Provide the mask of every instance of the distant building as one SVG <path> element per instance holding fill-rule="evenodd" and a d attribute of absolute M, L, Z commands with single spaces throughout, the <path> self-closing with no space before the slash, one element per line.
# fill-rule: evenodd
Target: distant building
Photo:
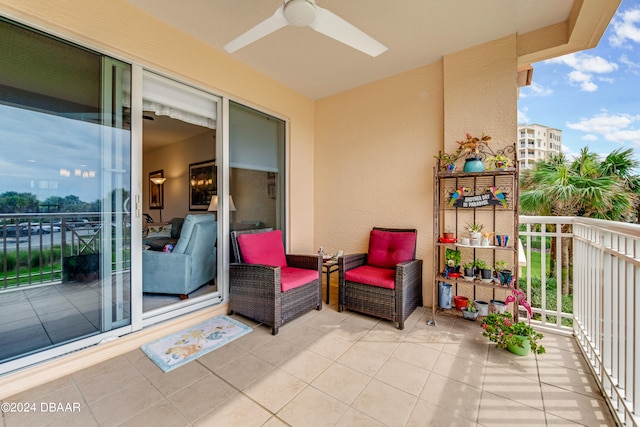
<path fill-rule="evenodd" d="M 552 154 L 559 154 L 562 150 L 562 130 L 557 129 L 537 124 L 518 124 L 517 158 L 521 169 L 531 168 L 536 161 L 546 159 Z"/>

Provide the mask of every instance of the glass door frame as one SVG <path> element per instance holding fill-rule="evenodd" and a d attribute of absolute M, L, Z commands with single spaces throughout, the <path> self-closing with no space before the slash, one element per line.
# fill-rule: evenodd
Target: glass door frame
<path fill-rule="evenodd" d="M 225 237 L 228 233 L 228 208 L 222 202 L 218 217 L 217 254 L 217 291 L 198 297 L 188 299 L 147 313 L 143 313 L 142 264 L 142 191 L 147 179 L 143 172 L 143 82 L 146 74 L 156 75 L 169 80 L 178 88 L 183 87 L 187 90 L 199 92 L 208 98 L 215 100 L 216 108 L 216 151 L 215 156 L 218 167 L 217 180 L 218 195 L 228 194 L 227 175 L 224 175 L 224 150 L 220 135 L 224 133 L 226 118 L 223 105 L 226 101 L 221 97 L 201 88 L 141 66 L 137 64 L 132 64 L 132 169 L 132 187 L 136 192 L 135 196 L 137 209 L 134 220 L 137 226 L 137 230 L 132 229 L 132 248 L 141 248 L 137 250 L 132 250 L 132 323 L 136 331 L 163 321 L 176 318 L 203 308 L 210 307 L 224 302 L 227 294 L 228 282 L 228 262 L 223 262 L 228 256 L 228 244 L 224 244 Z"/>

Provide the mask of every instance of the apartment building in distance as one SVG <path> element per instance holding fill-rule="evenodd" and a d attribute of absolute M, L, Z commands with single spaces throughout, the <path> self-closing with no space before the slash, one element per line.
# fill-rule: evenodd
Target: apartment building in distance
<path fill-rule="evenodd" d="M 517 156 L 520 169 L 531 168 L 536 161 L 546 159 L 552 154 L 559 154 L 562 150 L 562 130 L 548 127 L 543 125 L 535 124 L 518 124 L 518 131 Z"/>

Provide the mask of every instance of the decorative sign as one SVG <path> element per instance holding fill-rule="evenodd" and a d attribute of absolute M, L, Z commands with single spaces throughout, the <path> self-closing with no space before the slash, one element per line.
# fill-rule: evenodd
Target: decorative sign
<path fill-rule="evenodd" d="M 476 208 L 493 205 L 501 205 L 506 208 L 508 207 L 507 197 L 507 193 L 504 192 L 495 187 L 491 187 L 487 192 L 479 195 L 463 195 L 466 188 L 462 187 L 451 194 L 449 205 L 459 208 Z"/>

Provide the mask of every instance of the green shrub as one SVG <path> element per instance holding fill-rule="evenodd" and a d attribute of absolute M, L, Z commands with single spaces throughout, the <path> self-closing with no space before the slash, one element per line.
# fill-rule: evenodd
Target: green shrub
<path fill-rule="evenodd" d="M 557 283 L 555 279 L 547 279 L 546 286 L 546 309 L 556 311 L 557 295 Z M 533 307 L 541 307 L 542 305 L 541 279 L 532 276 L 531 281 L 531 298 L 530 305 Z M 573 295 L 562 296 L 561 308 L 562 312 L 569 313 L 573 313 Z M 519 285 L 520 289 L 527 294 L 527 285 L 525 279 L 519 279 Z M 563 326 L 572 326 L 572 320 L 564 318 L 562 322 Z M 556 323 L 556 316 L 547 316 L 546 322 Z M 534 314 L 533 318 L 537 320 L 541 320 L 541 314 Z"/>

